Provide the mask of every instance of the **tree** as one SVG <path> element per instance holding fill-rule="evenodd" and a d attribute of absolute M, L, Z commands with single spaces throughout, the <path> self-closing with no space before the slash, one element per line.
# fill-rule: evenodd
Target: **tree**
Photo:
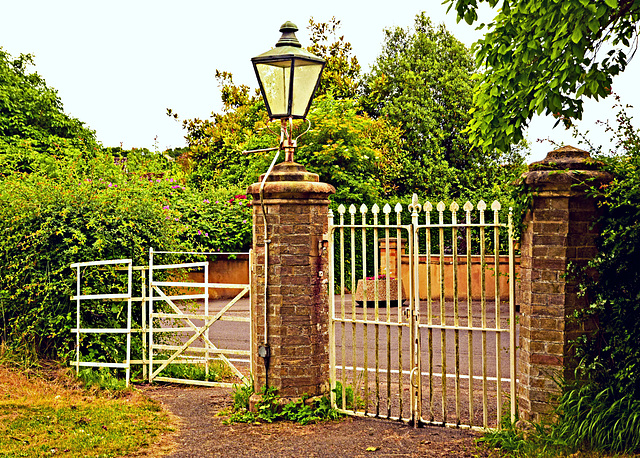
<path fill-rule="evenodd" d="M 636 50 L 638 37 L 637 24 L 640 19 L 640 0 L 542 0 L 534 2 L 526 0 L 503 0 L 501 8 L 476 48 L 476 63 L 486 71 L 474 96 L 475 111 L 469 125 L 470 141 L 488 151 L 497 148 L 504 151 L 523 138 L 523 132 L 534 114 L 551 114 L 568 126 L 572 119 L 581 119 L 583 111 L 583 96 L 596 99 L 607 96 L 611 91 L 613 77 L 623 71 Z M 499 4 L 498 0 L 446 0 L 458 12 L 458 18 L 472 24 L 478 20 L 477 11 L 479 3 L 488 3 L 492 8 Z"/>
<path fill-rule="evenodd" d="M 338 36 L 337 32 L 340 27 L 340 21 L 333 17 L 328 23 L 315 22 L 313 18 L 310 19 L 308 28 L 311 34 L 312 45 L 307 48 L 308 51 L 325 59 L 326 63 L 320 84 L 316 92 L 316 97 L 330 92 L 335 99 L 355 98 L 358 94 L 361 67 L 356 57 L 351 55 L 352 47 L 350 42 L 345 41 L 344 36 Z"/>
<path fill-rule="evenodd" d="M 202 120 L 197 118 L 183 121 L 183 127 L 187 133 L 185 137 L 190 148 L 179 160 L 190 171 L 189 180 L 200 187 L 205 182 L 211 182 L 216 186 L 224 186 L 230 183 L 242 186 L 250 184 L 268 164 L 268 159 L 264 154 L 259 157 L 242 154 L 243 150 L 250 150 L 266 148 L 273 146 L 273 141 L 268 134 L 262 135 L 262 131 L 267 123 L 267 112 L 258 91 L 252 91 L 247 85 L 236 85 L 230 73 L 216 70 L 216 78 L 221 89 L 223 108 L 222 113 L 212 113 L 211 119 Z M 178 115 L 168 108 L 167 114 L 178 119 Z"/>
<path fill-rule="evenodd" d="M 54 153 L 64 146 L 82 147 L 95 150 L 97 146 L 94 132 L 86 128 L 81 121 L 64 113 L 62 103 L 55 89 L 49 87 L 39 74 L 29 72 L 29 66 L 33 64 L 33 57 L 28 54 L 14 58 L 0 48 L 0 153 L 6 152 L 9 146 L 27 143 L 32 148 L 38 151 Z"/>
<path fill-rule="evenodd" d="M 478 187 L 478 171 L 494 169 L 505 159 L 499 156 L 482 154 L 478 148 L 471 147 L 465 128 L 470 119 L 469 111 L 472 105 L 474 63 L 470 51 L 442 25 L 435 27 L 425 13 L 416 16 L 413 30 L 397 27 L 385 30 L 385 39 L 382 51 L 371 70 L 364 78 L 364 94 L 362 105 L 365 111 L 375 118 L 385 118 L 402 129 L 404 142 L 403 149 L 406 153 L 403 166 L 405 173 L 401 193 L 421 192 L 428 195 L 460 195 L 465 189 Z"/>
<path fill-rule="evenodd" d="M 366 115 L 357 113 L 358 105 L 356 100 L 347 98 L 335 99 L 331 91 L 315 98 L 308 116 L 312 128 L 299 138 L 295 159 L 310 171 L 319 174 L 321 180 L 334 185 L 338 191 L 336 199 L 342 202 L 370 202 L 374 199 L 394 192 L 400 179 L 401 140 L 399 130 L 384 119 L 375 120 Z M 211 120 L 184 120 L 193 168 L 189 180 L 203 187 L 207 186 L 220 187 L 236 186 L 245 187 L 258 180 L 260 174 L 266 171 L 274 152 L 260 150 L 277 147 L 279 137 L 279 126 L 267 128 L 267 113 L 261 98 L 249 95 L 249 87 L 234 85 L 231 75 L 220 72 L 223 100 L 236 100 L 233 104 L 224 103 L 224 113 L 214 113 Z M 306 123 L 296 124 L 293 135 L 298 136 L 306 130 Z M 239 95 L 229 98 L 229 94 Z"/>
<path fill-rule="evenodd" d="M 345 99 L 337 100 L 328 94 L 315 99 L 309 115 L 313 128 L 305 135 L 300 137 L 298 149 L 295 154 L 295 160 L 303 165 L 310 171 L 319 174 L 320 180 L 332 184 L 336 189 L 336 194 L 331 198 L 335 202 L 365 204 L 370 205 L 377 199 L 390 197 L 396 193 L 401 176 L 401 161 L 403 153 L 401 147 L 400 130 L 384 119 L 373 119 L 364 114 L 358 114 L 358 102 L 353 99 Z"/>

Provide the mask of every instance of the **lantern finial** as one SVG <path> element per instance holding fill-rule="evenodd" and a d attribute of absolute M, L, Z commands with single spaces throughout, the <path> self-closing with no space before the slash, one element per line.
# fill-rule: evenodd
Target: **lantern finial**
<path fill-rule="evenodd" d="M 286 21 L 281 27 L 279 31 L 283 33 L 276 45 L 276 47 L 289 46 L 301 48 L 301 45 L 294 33 L 299 30 L 297 26 L 290 21 Z"/>

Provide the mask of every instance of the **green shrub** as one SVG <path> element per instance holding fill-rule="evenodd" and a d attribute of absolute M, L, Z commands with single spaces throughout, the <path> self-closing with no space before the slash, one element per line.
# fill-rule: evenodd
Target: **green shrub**
<path fill-rule="evenodd" d="M 244 384 L 240 385 L 234 384 L 232 393 L 233 399 L 233 409 L 237 411 L 242 409 L 249 410 L 249 401 L 250 397 L 254 394 L 253 381 L 248 385 Z"/>
<path fill-rule="evenodd" d="M 13 175 L 0 182 L 0 258 L 3 268 L 0 272 L 0 283 L 4 300 L 3 326 L 8 329 L 8 346 L 23 347 L 44 357 L 67 357 L 74 341 L 70 330 L 75 324 L 75 304 L 68 299 L 75 293 L 75 275 L 69 265 L 74 262 L 107 259 L 132 258 L 135 265 L 139 265 L 147 260 L 149 246 L 175 249 L 179 248 L 177 236 L 181 229 L 172 218 L 168 220 L 145 184 L 135 180 L 121 186 L 102 180 L 56 180 L 38 175 Z M 106 293 L 105 284 L 118 283 L 112 270 L 90 269 L 86 274 L 87 293 L 94 290 Z M 115 319 L 119 310 L 112 310 L 112 304 L 104 303 L 91 311 L 99 317 L 104 314 L 104 321 Z"/>
<path fill-rule="evenodd" d="M 166 204 L 163 208 L 168 218 L 175 218 L 183 228 L 181 234 L 182 244 L 191 251 L 226 252 L 246 252 L 251 248 L 252 234 L 252 211 L 251 202 L 240 188 L 234 187 L 229 187 L 222 189 L 213 189 L 209 188 L 201 190 L 174 184 L 171 192 L 166 198 Z"/>
<path fill-rule="evenodd" d="M 586 328 L 592 331 L 574 340 L 576 370 L 574 380 L 560 383 L 561 393 L 556 411 L 557 421 L 551 425 L 534 424 L 535 431 L 526 434 L 510 425 L 502 431 L 486 438 L 489 443 L 523 454 L 531 453 L 564 454 L 586 449 L 601 452 L 632 453 L 640 451 L 640 319 L 640 257 L 638 253 L 640 245 L 640 133 L 632 125 L 631 120 L 623 107 L 618 114 L 618 128 L 610 127 L 618 150 L 612 155 L 597 157 L 604 162 L 604 168 L 612 174 L 612 182 L 590 187 L 588 191 L 603 211 L 597 225 L 601 234 L 598 240 L 598 253 L 585 269 L 576 267 L 572 273 L 580 282 L 581 294 L 586 295 L 588 302 L 586 309 L 575 314 L 574 319 L 587 324 Z"/>
<path fill-rule="evenodd" d="M 600 158 L 614 178 L 611 182 L 593 188 L 589 191 L 598 202 L 603 212 L 599 224 L 598 254 L 582 272 L 582 291 L 589 301 L 589 307 L 575 318 L 596 323 L 594 331 L 575 342 L 576 354 L 579 362 L 578 378 L 587 379 L 597 392 L 603 392 L 609 388 L 613 390 L 605 399 L 622 399 L 622 393 L 640 400 L 640 297 L 640 186 L 640 133 L 632 125 L 630 118 L 622 108 L 618 115 L 618 127 L 614 132 L 618 153 Z"/>
<path fill-rule="evenodd" d="M 212 382 L 221 381 L 229 378 L 233 375 L 230 368 L 223 361 L 211 361 L 207 367 L 204 363 L 197 363 L 189 364 L 185 363 L 175 364 L 170 364 L 158 374 L 159 376 L 190 380 L 210 381 Z M 161 359 L 154 355 L 154 358 Z"/>
<path fill-rule="evenodd" d="M 114 375 L 114 372 L 108 368 L 100 367 L 102 368 L 84 368 L 79 371 L 78 376 L 85 388 L 96 388 L 111 391 L 121 391 L 126 389 L 126 382 L 125 380 Z"/>
<path fill-rule="evenodd" d="M 566 444 L 572 451 L 579 448 L 598 451 L 633 452 L 640 450 L 640 400 L 634 397 L 633 393 L 621 393 L 610 387 L 599 390 L 592 383 L 575 383 L 565 389 L 561 397 L 557 411 L 559 415 L 558 423 L 551 429 L 551 436 L 556 443 Z"/>

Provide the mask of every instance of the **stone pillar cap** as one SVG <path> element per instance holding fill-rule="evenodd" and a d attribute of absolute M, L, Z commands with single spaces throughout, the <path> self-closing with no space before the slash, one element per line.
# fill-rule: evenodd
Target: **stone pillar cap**
<path fill-rule="evenodd" d="M 595 180 L 602 182 L 610 181 L 612 177 L 609 173 L 601 170 L 603 163 L 592 158 L 588 152 L 572 146 L 565 146 L 549 152 L 545 158 L 541 161 L 535 162 L 529 165 L 528 172 L 525 172 L 522 177 L 526 184 L 537 186 L 548 186 L 564 188 L 571 187 L 579 183 L 584 183 Z M 557 173 L 560 171 L 567 171 L 564 173 Z"/>
<path fill-rule="evenodd" d="M 600 168 L 602 162 L 592 159 L 587 151 L 571 146 L 565 146 L 560 148 L 550 151 L 544 159 L 540 161 L 532 163 L 529 168 L 531 170 L 595 170 Z"/>
<path fill-rule="evenodd" d="M 265 182 L 264 193 L 265 197 L 278 195 L 291 197 L 295 195 L 301 197 L 315 195 L 322 195 L 327 196 L 335 193 L 335 188 L 330 184 L 319 182 L 319 175 L 311 172 L 308 172 L 303 165 L 293 162 L 282 162 L 275 166 Z M 260 184 L 265 174 L 260 176 L 259 182 L 253 184 L 248 187 L 247 192 L 255 197 L 259 195 Z"/>
<path fill-rule="evenodd" d="M 304 166 L 295 162 L 283 162 L 276 165 L 273 169 L 266 182 L 291 181 L 296 181 L 319 182 L 319 175 L 311 172 L 308 172 Z M 262 181 L 265 174 L 261 174 L 258 182 Z"/>

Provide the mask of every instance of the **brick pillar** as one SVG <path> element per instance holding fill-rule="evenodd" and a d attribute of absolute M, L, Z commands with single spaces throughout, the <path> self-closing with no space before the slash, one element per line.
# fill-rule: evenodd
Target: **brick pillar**
<path fill-rule="evenodd" d="M 599 163 L 590 158 L 587 152 L 568 146 L 550 152 L 544 160 L 531 164 L 523 178 L 533 196 L 531 209 L 525 217 L 526 228 L 522 236 L 521 247 L 520 348 L 518 366 L 518 387 L 520 418 L 539 422 L 551 409 L 550 395 L 559 392 L 552 376 L 573 377 L 570 359 L 570 342 L 586 330 L 570 318 L 574 311 L 586 306 L 586 298 L 579 297 L 575 280 L 568 276 L 570 265 L 583 266 L 596 254 L 596 239 L 598 232 L 594 225 L 598 215 L 596 203 L 586 195 L 584 183 L 596 185 L 609 179 L 608 174 L 599 170 Z"/>
<path fill-rule="evenodd" d="M 263 200 L 266 212 L 269 243 L 267 278 L 267 343 L 270 349 L 270 356 L 266 358 L 268 366 L 265 372 L 265 358 L 258 356 L 260 347 L 265 343 L 264 304 L 265 270 L 264 222 L 259 193 L 260 183 L 255 183 L 247 189 L 253 197 L 253 248 L 251 318 L 254 387 L 258 392 L 265 384 L 275 387 L 283 398 L 297 398 L 305 394 L 312 396 L 326 394 L 329 389 L 328 327 L 327 254 L 326 245 L 323 241 L 328 228 L 328 196 L 336 192 L 332 185 L 319 182 L 318 175 L 306 171 L 303 166 L 292 162 L 284 162 L 276 165 L 265 184 Z"/>

